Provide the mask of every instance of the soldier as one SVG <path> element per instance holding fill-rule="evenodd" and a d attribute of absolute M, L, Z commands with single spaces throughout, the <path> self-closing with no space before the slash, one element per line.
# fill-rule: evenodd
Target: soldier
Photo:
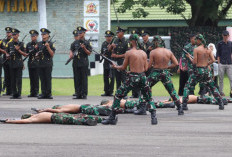
<path fill-rule="evenodd" d="M 115 59 L 118 65 L 122 65 L 124 60 L 125 54 L 128 49 L 128 43 L 125 38 L 124 35 L 125 30 L 119 27 L 117 27 L 117 32 L 116 30 L 117 36 L 117 37 L 114 42 L 109 48 L 112 52 L 111 58 L 115 58 Z M 121 86 L 121 82 L 123 82 L 124 81 L 126 76 L 125 75 L 125 74 L 119 71 L 115 70 L 116 81 L 116 85 L 117 89 Z"/>
<path fill-rule="evenodd" d="M 184 89 L 183 104 L 183 108 L 184 110 L 188 110 L 187 104 L 188 100 L 188 97 L 190 89 L 194 89 L 195 85 L 199 82 L 200 83 L 202 83 L 209 88 L 213 94 L 219 105 L 219 109 L 222 110 L 224 109 L 224 105 L 222 101 L 222 98 L 218 90 L 215 86 L 211 76 L 210 77 L 209 71 L 210 71 L 208 67 L 210 65 L 215 61 L 215 59 L 210 49 L 206 48 L 206 42 L 203 36 L 203 35 L 200 34 L 196 36 L 196 43 L 198 47 L 194 49 L 194 55 L 193 64 L 196 64 L 196 71 L 192 74 L 190 76 Z"/>
<path fill-rule="evenodd" d="M 104 79 L 104 89 L 105 93 L 100 96 L 113 96 L 114 86 L 114 80 L 115 78 L 114 73 L 114 69 L 112 69 L 110 64 L 105 59 L 103 65 L 104 71 L 103 75 Z M 105 37 L 106 41 L 103 42 L 101 49 L 101 53 L 107 57 L 107 58 L 111 59 L 111 51 L 108 50 L 110 43 L 113 42 L 114 33 L 109 30 L 108 29 L 105 33 Z M 102 62 L 102 60 L 99 61 Z"/>
<path fill-rule="evenodd" d="M 52 33 L 48 30 L 49 29 L 43 28 L 40 29 L 42 37 L 42 41 L 38 42 L 38 51 L 36 55 L 39 59 L 39 75 L 41 83 L 41 88 L 42 94 L 38 96 L 38 99 L 53 99 L 52 94 L 52 90 L 51 92 L 52 86 L 52 73 L 53 61 L 53 57 L 55 54 L 55 50 L 56 50 L 53 42 L 49 41 L 48 42 L 50 35 L 48 34 Z"/>
<path fill-rule="evenodd" d="M 10 56 L 10 67 L 11 85 L 13 97 L 12 95 L 11 99 L 21 99 L 22 81 L 22 75 L 23 66 L 22 54 L 23 56 L 27 56 L 27 54 L 25 52 L 25 50 L 24 43 L 19 41 L 19 39 L 18 39 L 20 31 L 18 29 L 14 29 L 13 27 L 12 31 L 13 41 L 8 43 L 6 46 L 6 51 Z"/>
<path fill-rule="evenodd" d="M 6 51 L 6 45 L 13 40 L 12 37 L 12 29 L 11 27 L 7 27 L 5 28 L 6 34 L 6 39 L 3 39 L 0 45 L 0 52 L 3 53 L 4 53 L 3 58 L 3 62 L 4 62 L 3 66 L 4 72 L 4 85 L 6 88 L 6 93 L 2 95 L 10 95 L 12 94 L 11 85 L 10 68 L 8 59 L 7 59 L 9 55 Z"/>
<path fill-rule="evenodd" d="M 62 113 L 58 113 L 42 112 L 44 113 L 32 114 L 28 114 L 22 115 L 22 119 L 20 120 L 12 120 L 8 119 L 4 120 L 0 120 L 0 122 L 16 124 L 20 124 L 37 123 L 47 123 L 60 124 L 79 125 L 85 125 L 94 126 L 101 122 L 102 120 L 102 118 L 98 116 L 93 117 L 93 116 L 82 114 L 74 114 Z"/>
<path fill-rule="evenodd" d="M 88 56 L 91 54 L 92 48 L 89 41 L 85 40 L 85 35 L 86 29 L 82 27 L 77 27 L 78 40 L 75 40 L 72 44 L 70 50 L 70 58 L 73 58 L 73 69 L 75 77 L 74 80 L 75 84 L 75 90 L 76 96 L 73 98 L 76 99 L 87 99 L 88 89 L 88 69 L 89 63 Z"/>
<path fill-rule="evenodd" d="M 134 112 L 134 114 L 141 115 L 145 115 L 146 113 L 146 105 L 150 104 L 151 96 L 151 92 L 147 82 L 145 72 L 147 69 L 147 56 L 145 52 L 141 50 L 140 49 L 139 51 L 137 46 L 139 38 L 137 34 L 132 34 L 129 39 L 132 49 L 126 52 L 124 56 L 125 56 L 125 59 L 122 66 L 118 66 L 114 64 L 113 65 L 114 68 L 120 70 L 125 70 L 129 63 L 130 67 L 130 72 L 128 76 L 122 85 L 117 89 L 112 107 L 112 110 L 110 115 L 107 119 L 102 121 L 102 124 L 109 124 L 116 125 L 117 121 L 117 116 L 116 118 L 117 111 L 120 107 L 120 100 L 124 97 L 125 97 L 128 92 L 135 87 L 141 88 L 140 89 L 143 96 L 141 99 L 140 104 L 137 111 Z M 151 124 L 155 125 L 157 122 L 156 114 L 155 110 L 151 110 Z"/>
<path fill-rule="evenodd" d="M 28 43 L 26 47 L 26 52 L 29 56 L 28 63 L 28 67 L 30 82 L 30 95 L 27 96 L 29 97 L 38 97 L 39 89 L 39 82 L 38 65 L 39 61 L 35 58 L 36 52 L 37 54 L 36 48 L 37 50 L 37 38 L 39 33 L 35 30 L 30 30 L 29 32 L 31 35 L 31 42 Z"/>
<path fill-rule="evenodd" d="M 161 81 L 172 98 L 174 102 L 177 107 L 178 113 L 178 115 L 182 115 L 184 114 L 180 101 L 179 97 L 177 94 L 175 89 L 174 88 L 168 69 L 171 69 L 177 66 L 178 65 L 178 61 L 177 60 L 172 52 L 165 48 L 164 49 L 163 41 L 160 36 L 154 36 L 153 42 L 154 40 L 154 45 L 155 49 L 151 51 L 150 56 L 150 58 L 148 68 L 149 68 L 153 67 L 152 71 L 147 79 L 150 87 L 152 87 L 159 81 Z M 170 65 L 167 64 L 171 61 L 173 63 Z"/>
<path fill-rule="evenodd" d="M 153 49 L 153 45 L 152 44 L 149 40 L 149 32 L 147 30 L 143 30 L 142 29 L 141 34 L 143 41 L 141 44 L 141 46 L 146 53 L 149 60 L 150 55 L 150 51 Z"/>
<path fill-rule="evenodd" d="M 182 52 L 181 61 L 181 65 L 179 66 L 184 67 L 180 69 L 180 76 L 179 85 L 180 85 L 178 93 L 181 96 L 183 96 L 183 90 L 186 83 L 189 77 L 194 71 L 194 67 L 191 60 L 193 60 L 184 52 Z M 193 51 L 195 47 L 196 49 L 195 40 L 195 36 L 194 34 L 190 34 L 189 39 L 190 37 L 190 43 L 188 43 L 188 44 L 184 46 L 184 48 L 192 57 L 193 55 Z M 191 95 L 194 95 L 194 90 L 193 88 L 190 92 Z"/>

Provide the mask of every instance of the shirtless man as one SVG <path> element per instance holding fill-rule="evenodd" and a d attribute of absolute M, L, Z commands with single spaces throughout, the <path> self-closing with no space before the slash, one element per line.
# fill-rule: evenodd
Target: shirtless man
<path fill-rule="evenodd" d="M 217 88 L 216 88 L 211 76 L 209 74 L 210 71 L 208 67 L 210 65 L 215 61 L 215 59 L 211 51 L 211 50 L 206 47 L 206 42 L 203 36 L 203 35 L 200 34 L 196 36 L 196 43 L 198 47 L 194 49 L 194 55 L 193 64 L 197 65 L 196 66 L 196 70 L 194 74 L 190 75 L 190 76 L 184 89 L 183 98 L 183 108 L 184 110 L 188 110 L 187 104 L 188 100 L 189 90 L 190 89 L 194 88 L 197 83 L 203 83 L 210 89 L 213 94 L 219 105 L 219 109 L 222 110 L 224 109 L 224 105 L 222 101 L 222 98 Z"/>
<path fill-rule="evenodd" d="M 41 112 L 43 113 L 33 114 L 29 115 L 28 117 L 24 119 L 14 120 L 7 119 L 5 120 L 0 120 L 0 122 L 17 124 L 21 124 L 36 123 L 46 123 L 61 124 L 80 125 L 87 125 L 92 126 L 97 125 L 97 123 L 102 121 L 102 118 L 98 116 L 93 117 L 93 116 L 88 115 L 84 114 L 73 114 L 63 113 L 59 113 Z"/>
<path fill-rule="evenodd" d="M 150 87 L 154 86 L 158 81 L 161 81 L 172 98 L 174 102 L 177 107 L 178 113 L 178 115 L 182 115 L 184 114 L 179 98 L 175 89 L 174 88 L 168 69 L 171 69 L 177 66 L 178 64 L 178 62 L 172 52 L 165 48 L 164 49 L 163 41 L 160 36 L 154 36 L 154 40 L 153 38 L 155 49 L 151 51 L 150 56 L 150 58 L 148 68 L 149 68 L 153 67 L 152 71 L 148 77 L 147 79 Z M 171 59 L 172 64 L 170 65 L 168 65 L 168 64 Z"/>
<path fill-rule="evenodd" d="M 118 66 L 114 64 L 113 63 L 113 68 L 120 70 L 125 70 L 128 65 L 130 66 L 130 71 L 126 79 L 122 85 L 118 88 L 115 95 L 111 113 L 109 117 L 105 120 L 102 121 L 102 124 L 109 124 L 116 125 L 117 121 L 117 116 L 116 116 L 118 108 L 120 107 L 120 100 L 127 95 L 128 92 L 134 88 L 136 88 L 140 89 L 143 96 L 141 99 L 142 100 L 139 105 L 139 109 L 133 113 L 136 113 L 134 114 L 142 115 L 146 114 L 146 106 L 149 102 L 150 104 L 151 95 L 151 91 L 146 79 L 145 71 L 146 71 L 148 67 L 147 64 L 147 56 L 145 52 L 137 49 L 138 38 L 139 39 L 137 34 L 131 34 L 129 38 L 130 43 L 132 48 L 128 51 L 125 54 L 125 59 L 122 66 Z M 155 109 L 151 111 L 151 122 L 153 125 L 157 124 L 157 121 Z"/>

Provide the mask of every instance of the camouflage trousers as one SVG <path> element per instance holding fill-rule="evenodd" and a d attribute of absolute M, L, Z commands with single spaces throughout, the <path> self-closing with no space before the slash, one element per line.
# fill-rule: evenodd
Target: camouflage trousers
<path fill-rule="evenodd" d="M 81 112 L 81 113 L 91 115 L 99 115 L 99 112 L 98 111 L 100 108 L 106 110 L 110 110 L 112 109 L 108 106 L 95 105 L 87 104 L 83 104 L 83 106 L 82 104 L 80 108 Z M 62 105 L 56 105 L 52 107 L 52 109 L 56 109 L 60 107 Z"/>
<path fill-rule="evenodd" d="M 101 123 L 102 119 L 101 117 L 97 116 L 92 116 L 84 114 L 76 114 L 60 113 L 53 113 L 51 117 L 51 122 L 55 124 L 62 124 L 79 125 L 83 125 L 86 120 L 90 119 L 95 120 L 99 123 Z"/>
<path fill-rule="evenodd" d="M 218 102 L 214 97 L 205 95 L 203 97 L 199 96 L 197 98 L 197 103 L 202 104 L 218 104 Z M 226 99 L 228 98 L 223 97 L 222 100 L 224 104 L 224 105 L 229 103 L 232 102 L 232 99 L 230 98 Z"/>
<path fill-rule="evenodd" d="M 179 106 L 180 104 L 180 100 L 178 95 L 173 85 L 173 83 L 171 79 L 169 71 L 165 69 L 166 70 L 158 69 L 153 69 L 153 70 L 147 79 L 150 87 L 152 87 L 157 83 L 158 83 L 160 80 L 170 95 L 174 102 L 176 106 Z"/>
<path fill-rule="evenodd" d="M 151 97 L 151 91 L 147 81 L 145 73 L 136 73 L 130 72 L 132 73 L 129 73 L 126 79 L 122 85 L 118 88 L 115 94 L 114 100 L 112 108 L 115 110 L 118 110 L 120 107 L 120 102 L 122 98 L 126 96 L 129 91 L 135 88 L 140 89 L 142 96 L 140 99 L 142 104 L 143 102 L 147 103 L 150 103 Z"/>
<path fill-rule="evenodd" d="M 212 76 L 210 74 L 208 67 L 197 67 L 195 71 L 189 78 L 185 86 L 183 96 L 183 103 L 187 103 L 188 99 L 189 91 L 190 90 L 195 88 L 195 86 L 198 82 L 204 84 L 205 87 L 209 88 L 211 92 L 214 96 L 214 97 L 217 101 L 222 99 L 218 90 L 215 86 L 213 79 L 212 81 Z"/>

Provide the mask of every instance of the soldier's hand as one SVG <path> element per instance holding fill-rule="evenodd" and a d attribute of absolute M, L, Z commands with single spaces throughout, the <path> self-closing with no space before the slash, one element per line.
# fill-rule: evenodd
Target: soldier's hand
<path fill-rule="evenodd" d="M 113 49 L 117 47 L 116 46 L 114 43 L 112 44 L 111 45 Z"/>
<path fill-rule="evenodd" d="M 112 66 L 112 68 L 115 68 L 116 70 L 117 66 L 117 65 L 113 63 Z"/>
<path fill-rule="evenodd" d="M 87 47 L 83 44 L 79 45 L 81 46 L 81 48 L 85 49 Z"/>
<path fill-rule="evenodd" d="M 38 44 L 37 44 L 33 47 L 36 49 L 38 49 Z"/>
<path fill-rule="evenodd" d="M 116 58 L 117 58 L 117 55 L 113 53 L 112 53 L 111 57 Z"/>
<path fill-rule="evenodd" d="M 48 49 L 50 46 L 48 42 L 46 42 L 45 45 Z"/>
<path fill-rule="evenodd" d="M 6 56 L 7 58 L 10 57 L 10 54 L 6 53 Z"/>
<path fill-rule="evenodd" d="M 150 52 L 152 50 L 152 46 L 149 46 L 148 49 Z"/>
<path fill-rule="evenodd" d="M 71 52 L 69 55 L 69 58 L 73 58 L 73 54 Z"/>
<path fill-rule="evenodd" d="M 16 45 L 15 48 L 17 50 L 21 49 L 20 48 L 20 46 Z"/>
<path fill-rule="evenodd" d="M 26 57 L 30 54 L 24 53 L 23 56 Z"/>

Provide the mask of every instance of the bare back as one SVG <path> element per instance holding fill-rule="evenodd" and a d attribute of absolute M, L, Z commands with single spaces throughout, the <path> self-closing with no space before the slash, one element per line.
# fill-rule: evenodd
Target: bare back
<path fill-rule="evenodd" d="M 194 65 L 195 63 L 197 67 L 205 67 L 209 65 L 209 61 L 214 62 L 215 59 L 214 58 L 212 54 L 212 51 L 211 50 L 206 48 L 202 45 L 198 46 L 198 47 L 194 49 Z"/>
<path fill-rule="evenodd" d="M 171 51 L 165 48 L 157 48 L 152 51 L 151 50 L 150 56 L 149 67 L 153 65 L 153 68 L 158 69 L 168 69 L 169 66 L 168 65 L 170 61 L 171 61 L 176 64 L 178 64 L 178 62 L 175 57 Z"/>
<path fill-rule="evenodd" d="M 128 51 L 127 51 L 125 55 L 125 61 L 128 62 L 128 63 L 130 67 L 130 72 L 134 72 L 139 73 L 145 72 L 147 69 L 147 56 L 145 52 L 141 50 L 132 49 Z"/>

